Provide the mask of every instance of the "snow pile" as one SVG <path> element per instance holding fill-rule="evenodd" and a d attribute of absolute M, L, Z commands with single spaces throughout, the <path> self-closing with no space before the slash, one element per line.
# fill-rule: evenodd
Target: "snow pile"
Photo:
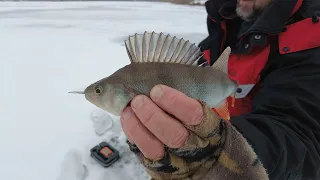
<path fill-rule="evenodd" d="M 194 0 L 189 4 L 196 5 L 204 5 L 207 0 Z"/>
<path fill-rule="evenodd" d="M 207 0 L 161 0 L 159 1 L 165 2 L 169 2 L 174 4 L 185 5 L 199 6 L 203 6 Z"/>
<path fill-rule="evenodd" d="M 110 74 L 129 63 L 126 50 L 123 45 L 123 41 L 128 35 L 150 31 L 169 33 L 174 36 L 182 37 L 192 42 L 197 43 L 207 36 L 206 23 L 206 14 L 203 7 L 180 6 L 167 3 L 129 2 L 1 2 L 0 11 L 0 135 L 0 172 L 2 180 L 65 180 L 80 180 L 84 176 L 88 180 L 143 180 L 148 178 L 144 170 L 129 150 L 119 122 L 119 117 L 109 116 L 85 100 L 83 96 L 67 94 L 73 90 L 82 90 L 88 85 Z M 90 149 L 104 140 L 120 150 L 121 159 L 109 168 L 104 168 L 90 157 Z"/>
<path fill-rule="evenodd" d="M 101 136 L 106 133 L 106 131 L 113 127 L 113 120 L 111 116 L 109 114 L 102 111 L 98 112 L 94 111 L 92 111 L 90 117 L 90 118 L 92 121 L 95 132 L 98 136 Z"/>
<path fill-rule="evenodd" d="M 65 158 L 61 165 L 61 170 L 60 175 L 59 175 L 57 180 L 83 180 L 87 177 L 87 173 L 88 173 L 85 165 L 82 164 L 82 157 L 79 152 L 76 151 L 78 150 L 73 150 L 71 149 L 66 153 Z"/>

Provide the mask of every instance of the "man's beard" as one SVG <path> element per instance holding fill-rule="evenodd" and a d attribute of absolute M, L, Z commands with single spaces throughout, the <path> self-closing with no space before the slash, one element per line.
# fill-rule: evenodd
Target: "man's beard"
<path fill-rule="evenodd" d="M 262 14 L 263 10 L 264 9 L 258 8 L 254 5 L 253 7 L 254 8 L 249 11 L 243 10 L 241 6 L 238 4 L 236 8 L 236 11 L 237 15 L 245 21 L 251 21 L 257 19 L 258 16 Z"/>

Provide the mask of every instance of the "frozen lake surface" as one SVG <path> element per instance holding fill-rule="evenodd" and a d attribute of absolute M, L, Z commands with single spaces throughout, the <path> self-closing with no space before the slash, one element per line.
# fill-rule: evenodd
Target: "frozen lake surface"
<path fill-rule="evenodd" d="M 130 62 L 122 42 L 128 35 L 150 31 L 169 33 L 189 40 L 196 43 L 206 37 L 206 14 L 203 7 L 180 6 L 163 3 L 131 2 L 1 2 L 0 9 L 0 145 L 0 167 L 1 180 L 80 180 L 84 172 L 87 180 L 102 180 L 107 179 L 118 180 L 138 180 L 149 179 L 125 144 L 125 140 L 117 117 L 111 115 L 113 123 L 107 119 L 107 114 L 98 109 L 78 95 L 71 95 L 66 92 L 73 90 L 82 90 L 88 85 L 97 80 L 109 75 Z M 90 156 L 89 152 L 92 147 L 105 140 L 109 142 L 120 150 L 121 159 L 111 167 L 106 169 L 97 164 Z M 83 172 L 81 163 L 85 165 L 87 171 Z M 89 117 L 93 114 L 97 117 L 95 121 Z M 66 154 L 70 149 L 74 149 L 70 154 Z"/>

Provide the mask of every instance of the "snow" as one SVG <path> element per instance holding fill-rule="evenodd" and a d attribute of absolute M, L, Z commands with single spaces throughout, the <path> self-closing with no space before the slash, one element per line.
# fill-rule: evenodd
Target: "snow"
<path fill-rule="evenodd" d="M 193 0 L 192 4 L 193 3 L 197 3 L 203 5 L 204 5 L 207 0 Z"/>
<path fill-rule="evenodd" d="M 92 105 L 80 95 L 71 95 L 66 92 L 73 90 L 82 90 L 88 85 L 97 80 L 109 75 L 130 62 L 123 44 L 123 39 L 132 34 L 147 31 L 163 32 L 188 39 L 192 42 L 197 43 L 207 35 L 206 23 L 206 14 L 204 8 L 199 6 L 191 6 L 173 5 L 168 3 L 142 2 L 1 2 L 0 11 L 0 145 L 0 173 L 3 180 L 79 180 L 84 176 L 88 180 L 100 180 L 107 179 L 118 180 L 129 179 L 138 180 L 149 179 L 144 170 L 128 149 L 119 121 L 119 117 L 109 115 Z M 107 141 L 119 149 L 122 158 L 109 168 L 104 168 L 91 158 L 89 153 L 91 148 L 103 141 Z"/>

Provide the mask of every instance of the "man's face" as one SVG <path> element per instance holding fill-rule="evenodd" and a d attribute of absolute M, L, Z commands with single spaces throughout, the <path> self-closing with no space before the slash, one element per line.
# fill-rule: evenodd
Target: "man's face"
<path fill-rule="evenodd" d="M 268 6 L 271 2 L 273 0 L 237 0 L 237 8 L 236 10 L 238 15 L 244 20 L 250 20 L 254 18 L 259 15 L 264 8 Z"/>

